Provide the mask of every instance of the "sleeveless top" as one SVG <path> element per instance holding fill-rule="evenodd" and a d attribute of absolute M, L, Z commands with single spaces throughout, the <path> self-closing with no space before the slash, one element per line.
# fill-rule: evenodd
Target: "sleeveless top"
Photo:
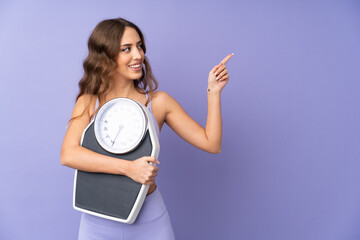
<path fill-rule="evenodd" d="M 155 127 L 158 139 L 160 140 L 160 133 L 158 124 L 152 112 L 151 104 L 151 100 L 150 100 L 147 106 L 147 107 L 149 110 L 151 114 L 151 116 L 153 119 L 153 120 Z M 95 108 L 96 110 L 99 105 L 99 103 L 98 98 L 96 101 Z M 149 97 L 147 93 L 146 94 L 146 101 L 147 101 Z M 94 116 L 93 117 L 94 119 Z"/>
<path fill-rule="evenodd" d="M 151 105 L 151 100 L 150 100 L 147 107 L 149 110 L 151 114 L 151 116 L 153 119 L 153 120 L 156 130 L 159 141 L 160 139 L 160 133 L 158 124 L 152 112 Z M 148 100 L 148 95 L 146 92 L 146 97 Z"/>

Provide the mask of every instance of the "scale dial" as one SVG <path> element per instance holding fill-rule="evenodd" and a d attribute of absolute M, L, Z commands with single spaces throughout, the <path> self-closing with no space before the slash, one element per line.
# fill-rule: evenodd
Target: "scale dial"
<path fill-rule="evenodd" d="M 133 100 L 126 98 L 117 98 L 107 102 L 101 107 L 96 115 L 94 122 L 94 126 L 95 136 L 100 146 L 111 153 L 120 154 L 126 153 L 131 151 L 139 145 L 146 133 L 148 119 L 140 104 Z"/>

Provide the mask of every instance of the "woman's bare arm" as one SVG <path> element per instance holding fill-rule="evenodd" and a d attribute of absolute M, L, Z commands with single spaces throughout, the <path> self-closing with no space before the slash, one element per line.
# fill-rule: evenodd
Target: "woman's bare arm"
<path fill-rule="evenodd" d="M 208 87 L 208 109 L 206 126 L 204 128 L 188 115 L 176 100 L 166 93 L 162 92 L 158 98 L 162 99 L 157 101 L 165 108 L 165 122 L 181 137 L 192 145 L 210 153 L 220 153 L 221 149 L 222 135 L 222 127 L 221 106 L 220 97 L 222 89 L 224 88 L 229 79 L 225 65 L 226 62 L 231 58 L 232 54 L 230 54 L 218 65 L 217 65 L 209 72 Z"/>

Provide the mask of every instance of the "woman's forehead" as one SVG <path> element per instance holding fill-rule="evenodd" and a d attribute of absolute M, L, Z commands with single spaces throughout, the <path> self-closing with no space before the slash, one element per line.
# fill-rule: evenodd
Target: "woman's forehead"
<path fill-rule="evenodd" d="M 124 31 L 123 35 L 120 42 L 121 44 L 122 45 L 135 44 L 142 40 L 140 38 L 140 37 L 136 30 L 132 28 L 128 27 L 126 27 Z"/>

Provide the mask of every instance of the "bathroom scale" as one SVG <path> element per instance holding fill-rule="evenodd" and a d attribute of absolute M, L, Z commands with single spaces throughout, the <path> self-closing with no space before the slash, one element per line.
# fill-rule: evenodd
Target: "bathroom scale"
<path fill-rule="evenodd" d="M 133 161 L 144 156 L 154 156 L 157 160 L 160 148 L 154 121 L 148 108 L 136 101 L 128 98 L 115 98 L 105 103 L 99 110 L 94 118 L 86 128 L 83 133 L 81 141 L 81 146 L 101 154 L 130 161 Z M 138 183 L 126 176 L 102 173 L 98 173 L 76 170 L 74 180 L 73 207 L 77 210 L 100 217 L 124 223 L 131 224 L 135 221 L 145 199 L 149 186 Z"/>

